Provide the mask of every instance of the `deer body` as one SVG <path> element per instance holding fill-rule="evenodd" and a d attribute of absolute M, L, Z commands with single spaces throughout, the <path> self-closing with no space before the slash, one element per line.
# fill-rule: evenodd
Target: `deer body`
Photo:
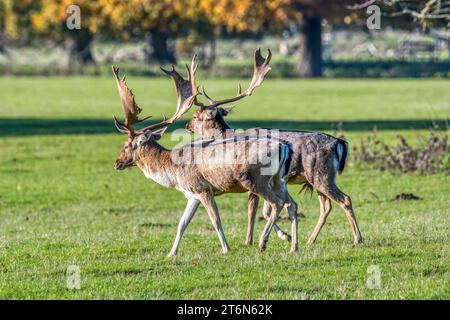
<path fill-rule="evenodd" d="M 260 240 L 260 250 L 265 250 L 270 232 L 278 214 L 286 203 L 290 204 L 288 208 L 294 225 L 296 222 L 296 205 L 287 193 L 286 185 L 292 153 L 290 145 L 275 139 L 268 139 L 264 140 L 250 137 L 244 140 L 218 140 L 208 144 L 191 144 L 178 149 L 170 150 L 164 148 L 156 142 L 154 137 L 148 133 L 126 142 L 127 149 L 124 148 L 116 162 L 116 168 L 123 169 L 128 166 L 137 165 L 143 172 L 146 177 L 165 187 L 174 188 L 182 192 L 188 200 L 187 207 L 180 221 L 175 242 L 169 256 L 176 254 L 184 231 L 197 210 L 199 203 L 204 205 L 216 230 L 225 253 L 229 251 L 229 247 L 226 241 L 214 197 L 226 193 L 235 193 L 250 192 L 262 197 L 268 202 L 275 213 L 272 220 L 268 221 Z M 215 157 L 219 157 L 226 142 L 227 147 L 236 150 L 256 150 L 245 157 L 234 157 L 229 163 Z M 260 174 L 267 165 L 260 160 L 267 152 L 278 155 L 279 159 L 273 174 Z M 179 154 L 190 154 L 194 156 L 191 163 L 179 158 Z M 270 145 L 269 149 L 252 147 L 267 141 Z M 297 251 L 297 244 L 293 240 L 292 251 Z M 297 228 L 293 226 L 295 234 Z"/>

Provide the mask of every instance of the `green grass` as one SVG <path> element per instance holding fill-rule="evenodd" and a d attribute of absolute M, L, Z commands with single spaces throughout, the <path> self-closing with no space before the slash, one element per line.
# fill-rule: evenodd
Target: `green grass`
<path fill-rule="evenodd" d="M 111 118 L 112 114 L 122 115 L 115 86 L 112 78 L 0 78 L 0 298 L 95 298 L 206 299 L 210 298 L 329 299 L 391 298 L 406 299 L 449 299 L 449 244 L 450 185 L 448 176 L 388 173 L 349 164 L 338 182 L 344 191 L 351 195 L 365 243 L 355 249 L 345 215 L 336 205 L 316 244 L 310 247 L 304 245 L 318 218 L 318 204 L 316 197 L 298 196 L 296 186 L 290 189 L 306 217 L 299 224 L 301 246 L 299 254 L 289 255 L 289 245 L 271 235 L 267 252 L 259 253 L 257 246 L 244 246 L 246 223 L 246 195 L 225 195 L 217 198 L 226 235 L 232 250 L 228 255 L 221 254 L 219 242 L 203 208 L 199 211 L 188 228 L 176 259 L 167 258 L 185 202 L 181 193 L 161 187 L 145 178 L 138 168 L 117 173 L 112 166 L 124 137 L 114 133 Z M 450 93 L 448 81 L 435 80 L 369 81 L 362 80 L 290 81 L 268 81 L 250 98 L 240 103 L 229 117 L 237 127 L 265 126 L 323 130 L 330 132 L 341 122 L 350 144 L 355 145 L 377 125 L 382 139 L 392 143 L 399 132 L 412 140 L 427 133 L 433 120 L 442 126 L 450 115 Z M 175 101 L 172 85 L 167 79 L 129 78 L 143 112 L 158 117 L 171 114 Z M 215 98 L 234 94 L 235 82 L 208 80 L 208 93 Z M 72 264 L 81 269 L 81 290 L 69 290 L 66 285 L 66 270 Z M 381 290 L 367 288 L 368 267 L 372 265 L 381 267 Z M 400 192 L 413 192 L 424 199 L 417 201 L 391 201 Z M 168 146 L 175 144 L 168 134 L 161 142 Z M 258 220 L 255 236 L 261 232 L 264 223 Z M 283 219 L 280 223 L 287 230 L 290 224 Z"/>

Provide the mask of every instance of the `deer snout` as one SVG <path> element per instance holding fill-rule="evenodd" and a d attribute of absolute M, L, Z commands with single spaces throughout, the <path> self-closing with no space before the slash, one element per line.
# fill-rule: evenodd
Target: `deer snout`
<path fill-rule="evenodd" d="M 125 167 L 124 163 L 121 161 L 117 160 L 114 164 L 114 169 L 117 170 L 123 170 Z"/>

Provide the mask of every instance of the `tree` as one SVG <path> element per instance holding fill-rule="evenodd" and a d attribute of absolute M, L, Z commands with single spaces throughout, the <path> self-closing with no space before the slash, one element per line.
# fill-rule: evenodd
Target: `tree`
<path fill-rule="evenodd" d="M 293 12 L 289 16 L 291 21 L 299 21 L 300 42 L 297 66 L 297 71 L 300 76 L 307 77 L 321 77 L 323 72 L 322 45 L 322 23 L 325 18 L 331 25 L 340 25 L 344 24 L 344 18 L 348 16 L 350 11 L 346 6 L 355 0 L 345 1 L 347 0 L 292 0 L 287 8 Z"/>
<path fill-rule="evenodd" d="M 38 8 L 38 4 L 31 0 L 16 1 L 10 0 L 0 0 L 0 48 L 6 42 L 11 42 L 18 41 L 25 37 L 25 33 L 24 30 L 30 26 L 30 18 L 32 13 Z"/>
<path fill-rule="evenodd" d="M 71 43 L 69 48 L 71 61 L 85 64 L 94 63 L 94 58 L 91 51 L 91 45 L 96 33 L 108 37 L 127 39 L 134 37 L 146 39 L 153 50 L 148 53 L 148 61 L 167 62 L 175 63 L 175 51 L 168 44 L 169 38 L 176 35 L 188 34 L 192 28 L 202 28 L 209 35 L 209 20 L 201 14 L 198 5 L 198 0 L 134 0 L 130 1 L 110 0 L 26 0 L 19 1 L 7 0 L 0 0 L 0 3 L 6 7 L 5 14 L 0 14 L 0 18 L 5 17 L 7 33 L 16 38 L 18 30 L 25 31 L 30 36 L 50 38 L 57 42 L 71 39 Z M 72 16 L 69 8 L 74 5 L 79 8 L 81 28 L 68 28 L 67 21 Z M 29 10 L 24 14 L 25 9 Z M 21 26 L 19 22 L 24 22 Z"/>
<path fill-rule="evenodd" d="M 174 48 L 169 47 L 168 41 L 171 36 L 187 34 L 199 21 L 208 21 L 200 15 L 200 10 L 198 6 L 198 0 L 136 0 L 129 2 L 116 0 L 112 1 L 103 0 L 103 8 L 102 13 L 108 22 L 108 26 L 114 33 L 126 38 L 131 37 L 141 37 L 145 38 L 153 49 L 148 55 L 148 60 L 152 60 L 161 63 L 168 62 L 175 63 L 176 58 Z"/>
<path fill-rule="evenodd" d="M 228 31 L 256 31 L 279 32 L 284 29 L 290 28 L 293 24 L 297 26 L 300 34 L 300 46 L 297 67 L 298 75 L 306 77 L 317 77 L 322 75 L 323 64 L 322 59 L 322 22 L 325 17 L 331 22 L 343 24 L 344 16 L 350 12 L 346 5 L 355 1 L 349 0 L 274 0 L 263 1 L 241 0 L 200 0 L 200 6 L 209 17 L 214 25 L 224 25 Z"/>
<path fill-rule="evenodd" d="M 91 50 L 91 46 L 94 36 L 101 28 L 104 24 L 104 18 L 102 15 L 102 1 L 79 0 L 41 0 L 35 2 L 39 3 L 39 9 L 33 12 L 31 16 L 31 22 L 32 32 L 35 32 L 38 36 L 50 38 L 57 42 L 63 41 L 68 38 L 72 41 L 69 47 L 70 64 L 78 63 L 85 64 L 96 64 Z M 72 24 L 69 22 L 78 18 L 80 25 Z M 79 8 L 79 10 L 74 9 Z"/>

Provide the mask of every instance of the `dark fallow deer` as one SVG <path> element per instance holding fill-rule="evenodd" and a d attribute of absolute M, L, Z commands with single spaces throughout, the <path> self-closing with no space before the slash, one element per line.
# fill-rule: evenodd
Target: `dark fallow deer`
<path fill-rule="evenodd" d="M 187 67 L 189 80 L 175 79 L 178 99 L 175 115 L 159 123 L 153 124 L 137 130 L 134 125 L 144 120 L 138 117 L 141 110 L 135 102 L 134 95 L 127 85 L 124 78 L 119 78 L 119 70 L 113 66 L 114 73 L 126 121 L 122 124 L 114 116 L 114 123 L 119 132 L 128 135 L 114 166 L 116 170 L 122 170 L 129 167 L 136 166 L 140 168 L 146 177 L 165 187 L 174 188 L 183 193 L 187 199 L 187 205 L 179 223 L 175 240 L 169 256 L 175 256 L 183 234 L 201 202 L 203 204 L 218 235 L 224 254 L 230 250 L 224 234 L 218 209 L 215 200 L 215 196 L 228 193 L 252 192 L 266 201 L 274 213 L 266 224 L 261 235 L 259 246 L 261 251 L 265 250 L 270 232 L 283 206 L 287 207 L 292 223 L 292 236 L 291 251 L 297 251 L 297 224 L 296 205 L 287 192 L 287 177 L 292 153 L 291 144 L 268 138 L 264 140 L 250 137 L 243 139 L 212 140 L 193 143 L 171 150 L 165 148 L 158 143 L 166 128 L 182 116 L 192 106 L 198 92 L 194 85 L 196 67 L 194 55 L 191 66 Z M 245 150 L 243 157 L 231 157 L 230 161 L 220 161 L 224 145 L 234 150 Z M 268 154 L 275 155 L 278 161 L 269 164 L 276 169 L 266 174 L 262 174 L 267 167 L 267 163 L 261 160 Z M 184 161 L 186 155 L 194 155 L 194 161 Z M 263 141 L 267 148 L 257 148 Z"/>
<path fill-rule="evenodd" d="M 314 230 L 309 237 L 308 244 L 314 243 L 331 210 L 331 203 L 330 199 L 334 201 L 342 208 L 346 215 L 350 225 L 355 245 L 363 241 L 355 216 L 350 197 L 341 191 L 336 184 L 335 179 L 344 170 L 348 147 L 347 141 L 319 132 L 298 131 L 290 130 L 280 130 L 278 137 L 291 143 L 294 151 L 289 178 L 289 183 L 304 185 L 301 190 L 317 190 L 320 206 L 320 215 L 319 220 Z M 259 49 L 254 53 L 254 74 L 248 89 L 242 93 L 239 85 L 238 94 L 234 97 L 222 100 L 215 100 L 208 96 L 203 88 L 203 94 L 208 100 L 209 104 L 204 104 L 195 99 L 194 103 L 198 108 L 193 115 L 191 120 L 187 123 L 186 128 L 189 132 L 199 134 L 204 138 L 222 138 L 237 135 L 226 122 L 224 118 L 229 112 L 231 108 L 221 108 L 220 106 L 234 102 L 252 94 L 253 90 L 262 83 L 265 76 L 271 69 L 269 64 L 271 56 L 270 49 L 267 58 L 263 58 Z M 258 202 L 258 196 L 253 193 L 249 193 L 248 202 L 248 226 L 246 244 L 252 244 L 253 228 Z M 270 206 L 265 202 L 263 212 L 265 219 L 270 215 Z M 251 129 L 244 132 L 247 135 L 264 129 Z"/>

